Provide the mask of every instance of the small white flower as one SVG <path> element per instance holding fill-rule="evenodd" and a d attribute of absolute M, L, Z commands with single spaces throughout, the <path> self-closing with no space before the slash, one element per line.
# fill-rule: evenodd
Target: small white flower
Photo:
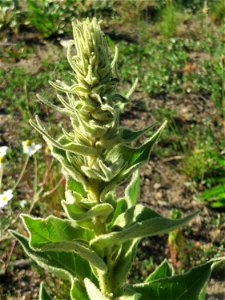
<path fill-rule="evenodd" d="M 0 156 L 0 169 L 4 167 L 6 164 L 6 160 L 4 156 Z"/>
<path fill-rule="evenodd" d="M 0 208 L 1 208 L 7 205 L 10 199 L 11 200 L 13 197 L 13 193 L 11 189 L 8 190 L 3 192 L 3 194 L 0 194 Z"/>
<path fill-rule="evenodd" d="M 34 155 L 34 154 L 42 148 L 42 145 L 40 144 L 31 143 L 30 140 L 26 140 L 22 142 L 23 150 L 24 153 L 30 156 Z"/>
<path fill-rule="evenodd" d="M 7 146 L 1 146 L 0 149 L 0 157 L 2 157 L 6 156 L 8 148 Z"/>
<path fill-rule="evenodd" d="M 1 146 L 0 149 L 0 169 L 4 167 L 6 163 L 4 162 L 6 161 L 5 157 L 7 153 L 8 147 L 6 146 Z"/>
<path fill-rule="evenodd" d="M 63 48 L 67 48 L 70 41 L 71 40 L 66 39 L 62 39 L 59 41 L 61 45 Z"/>
<path fill-rule="evenodd" d="M 25 200 L 21 200 L 20 203 L 19 203 L 22 208 L 24 208 L 26 206 L 27 202 L 27 200 L 23 199 Z"/>

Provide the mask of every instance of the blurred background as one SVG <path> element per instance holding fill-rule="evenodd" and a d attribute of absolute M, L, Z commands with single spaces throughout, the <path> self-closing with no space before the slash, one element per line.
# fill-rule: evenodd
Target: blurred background
<path fill-rule="evenodd" d="M 102 20 L 102 28 L 106 35 L 109 47 L 113 57 L 115 45 L 119 48 L 118 66 L 120 77 L 118 91 L 124 96 L 137 77 L 139 81 L 133 99 L 121 117 L 121 124 L 136 130 L 155 122 L 159 124 L 167 119 L 168 125 L 152 153 L 150 163 L 141 172 L 141 187 L 140 200 L 166 216 L 176 218 L 199 209 L 201 213 L 190 225 L 170 234 L 146 239 L 140 244 L 137 258 L 130 273 L 130 282 L 142 280 L 166 257 L 171 261 L 177 272 L 181 272 L 210 258 L 225 255 L 225 139 L 225 79 L 224 75 L 225 57 L 225 0 L 220 0 L 26 0 L 0 0 L 0 147 L 7 146 L 7 152 L 4 156 L 4 164 L 0 162 L 0 193 L 13 188 L 13 197 L 4 207 L 0 208 L 0 299 L 37 299 L 39 282 L 43 279 L 64 299 L 68 284 L 46 273 L 28 260 L 22 250 L 9 235 L 8 228 L 13 228 L 23 232 L 23 228 L 19 218 L 20 213 L 31 213 L 36 216 L 47 216 L 51 213 L 63 217 L 60 201 L 64 198 L 64 181 L 58 163 L 52 159 L 48 149 L 38 133 L 29 126 L 29 120 L 38 114 L 51 135 L 57 137 L 61 131 L 62 127 L 69 128 L 69 121 L 57 112 L 37 101 L 36 93 L 54 104 L 57 104 L 56 92 L 49 84 L 49 80 L 63 80 L 70 83 L 72 78 L 72 71 L 66 59 L 66 51 L 68 40 L 72 39 L 72 21 L 95 17 Z M 221 266 L 213 274 L 207 293 L 207 299 L 225 299 L 224 288 L 225 266 Z M 42 148 L 31 155 L 25 153 L 23 141 L 37 145 L 41 144 Z M 117 194 L 121 195 L 124 188 L 120 188 Z"/>

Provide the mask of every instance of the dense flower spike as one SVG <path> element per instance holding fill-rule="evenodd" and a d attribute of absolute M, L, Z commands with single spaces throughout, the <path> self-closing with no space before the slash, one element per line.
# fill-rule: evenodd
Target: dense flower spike
<path fill-rule="evenodd" d="M 68 176 L 70 176 L 82 184 L 87 194 L 87 198 L 92 201 L 104 202 L 105 194 L 114 188 L 115 184 L 119 184 L 144 162 L 148 160 L 149 152 L 151 147 L 154 143 L 162 129 L 162 127 L 153 139 L 142 148 L 132 148 L 129 144 L 150 129 L 148 128 L 139 132 L 131 132 L 119 126 L 119 114 L 129 99 L 115 92 L 116 84 L 118 80 L 117 69 L 117 64 L 118 52 L 116 47 L 114 58 L 111 60 L 105 37 L 100 28 L 99 22 L 94 18 L 92 21 L 88 20 L 81 22 L 74 23 L 73 28 L 74 40 L 69 43 L 67 58 L 74 72 L 73 84 L 70 86 L 60 80 L 55 83 L 51 82 L 52 86 L 67 95 L 65 100 L 61 94 L 57 96 L 63 107 L 59 108 L 53 107 L 66 114 L 70 117 L 73 130 L 68 133 L 64 131 L 60 139 L 56 141 L 50 136 L 46 132 L 39 120 L 35 124 L 32 120 L 32 125 L 44 136 L 53 154 L 63 165 L 63 172 Z M 52 106 L 49 102 L 43 99 L 39 95 L 40 100 L 49 105 Z M 129 96 L 130 96 L 135 87 L 132 87 Z M 140 158 L 135 160 L 135 156 Z"/>

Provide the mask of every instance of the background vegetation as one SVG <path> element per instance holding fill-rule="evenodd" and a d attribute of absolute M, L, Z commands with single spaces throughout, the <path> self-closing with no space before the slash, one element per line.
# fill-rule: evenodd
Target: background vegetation
<path fill-rule="evenodd" d="M 55 103 L 57 97 L 47 81 L 59 79 L 71 80 L 70 68 L 66 59 L 66 42 L 72 37 L 71 26 L 72 20 L 95 16 L 102 19 L 102 27 L 106 34 L 112 53 L 115 45 L 119 48 L 119 69 L 121 81 L 117 87 L 125 94 L 134 80 L 138 77 L 139 83 L 131 104 L 121 121 L 124 125 L 139 128 L 156 121 L 161 122 L 168 118 L 169 124 L 157 147 L 154 148 L 149 166 L 141 173 L 142 185 L 140 201 L 154 207 L 164 214 L 175 218 L 199 208 L 202 214 L 189 226 L 167 236 L 143 240 L 138 256 L 130 275 L 130 280 L 145 277 L 162 259 L 166 255 L 180 272 L 211 257 L 224 255 L 225 237 L 225 154 L 224 149 L 225 119 L 225 79 L 224 74 L 225 56 L 225 2 L 221 0 L 175 0 L 38 0 L 1 0 L 0 13 L 0 146 L 8 145 L 7 164 L 4 171 L 2 190 L 10 189 L 16 182 L 25 160 L 21 145 L 22 141 L 28 139 L 42 144 L 42 150 L 30 158 L 25 174 L 14 192 L 14 198 L 0 212 L 0 227 L 1 235 L 0 254 L 1 274 L 0 299 L 20 299 L 23 295 L 27 299 L 36 299 L 37 289 L 40 279 L 46 276 L 40 269 L 35 276 L 34 267 L 7 233 L 8 227 L 24 231 L 18 218 L 19 213 L 31 211 L 35 215 L 59 214 L 60 201 L 63 197 L 64 183 L 57 163 L 53 161 L 40 137 L 28 124 L 28 120 L 37 113 L 46 124 L 54 134 L 58 132 L 66 121 L 52 110 L 37 102 L 36 93 Z M 208 291 L 208 299 L 223 299 L 223 282 L 225 275 L 225 270 L 222 266 L 214 275 L 212 286 Z M 49 282 L 63 294 L 67 287 L 64 282 L 56 282 L 56 278 L 48 278 Z"/>

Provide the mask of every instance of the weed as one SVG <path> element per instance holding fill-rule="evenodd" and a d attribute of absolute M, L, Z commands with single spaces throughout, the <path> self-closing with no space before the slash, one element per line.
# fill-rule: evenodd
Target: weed
<path fill-rule="evenodd" d="M 173 0 L 167 0 L 166 3 L 166 7 L 162 10 L 161 15 L 160 30 L 161 34 L 166 37 L 171 37 L 175 35 L 177 30 L 178 20 L 178 13 L 175 4 Z"/>
<path fill-rule="evenodd" d="M 210 206 L 214 208 L 220 208 L 225 207 L 225 157 L 221 156 L 223 157 L 216 157 L 214 167 L 211 173 L 211 174 L 215 176 L 211 177 L 210 177 L 205 180 L 205 184 L 207 187 L 207 189 L 199 195 L 199 199 L 205 203 L 205 204 Z"/>
<path fill-rule="evenodd" d="M 225 2 L 222 0 L 218 0 L 216 1 L 212 1 L 212 3 L 210 5 L 210 15 L 211 15 L 213 20 L 218 24 L 220 24 L 224 23 L 225 17 Z"/>
<path fill-rule="evenodd" d="M 192 143 L 186 151 L 184 159 L 182 163 L 182 170 L 188 177 L 197 182 L 203 182 L 206 178 L 212 171 L 215 165 L 215 160 L 218 156 L 218 149 L 215 144 L 213 136 L 209 136 L 209 131 L 201 132 L 196 132 L 194 128 L 193 133 L 189 132 L 189 139 L 191 142 L 191 135 L 192 137 Z"/>

